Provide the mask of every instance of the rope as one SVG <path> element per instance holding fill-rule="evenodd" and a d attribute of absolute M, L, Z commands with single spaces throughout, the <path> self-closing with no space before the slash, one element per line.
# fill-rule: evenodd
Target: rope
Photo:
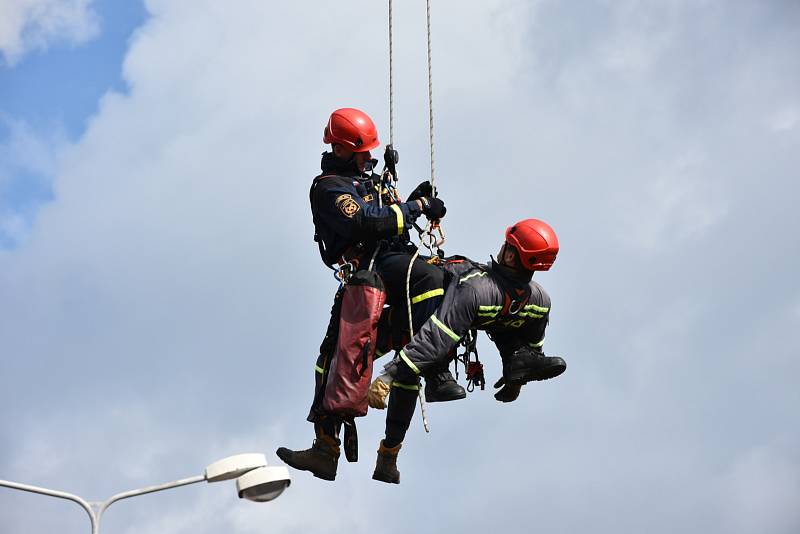
<path fill-rule="evenodd" d="M 413 325 L 412 306 L 410 294 L 410 278 L 413 265 L 419 255 L 419 250 L 417 249 L 411 259 L 409 265 L 407 272 L 406 281 L 407 309 L 408 313 L 409 331 L 410 336 L 409 339 L 413 339 L 414 333 Z M 418 396 L 423 424 L 426 433 L 430 432 L 429 426 L 426 414 L 425 401 L 421 387 L 418 391 Z"/>
<path fill-rule="evenodd" d="M 393 147 L 394 117 L 393 76 L 393 0 L 388 0 L 388 25 L 389 47 L 389 93 L 390 143 Z M 410 278 L 413 265 L 419 255 L 419 250 L 417 250 L 410 260 L 406 278 L 406 286 L 407 306 L 409 326 L 410 338 L 413 338 L 413 322 L 410 292 Z M 423 425 L 426 432 L 430 432 L 429 426 L 426 414 L 424 397 L 421 387 L 418 391 L 418 397 Z M 429 82 L 429 96 L 432 90 Z M 429 62 L 429 72 L 430 70 L 430 60 Z"/>
<path fill-rule="evenodd" d="M 434 121 L 433 98 L 432 65 L 431 38 L 431 1 L 427 0 L 426 4 L 427 24 L 427 48 L 428 70 L 428 85 L 429 107 L 429 129 L 430 145 L 431 183 L 434 197 L 436 196 L 434 155 Z"/>
<path fill-rule="evenodd" d="M 393 115 L 394 104 L 393 91 L 393 4 L 392 0 L 388 0 L 388 26 L 389 48 L 389 99 L 390 131 L 389 140 L 391 145 L 394 146 L 393 139 L 394 124 Z"/>

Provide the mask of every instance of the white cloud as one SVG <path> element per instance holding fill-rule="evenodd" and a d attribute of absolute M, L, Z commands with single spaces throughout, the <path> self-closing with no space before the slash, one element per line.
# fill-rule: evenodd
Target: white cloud
<path fill-rule="evenodd" d="M 729 500 L 730 522 L 726 531 L 734 533 L 768 532 L 783 533 L 796 532 L 800 526 L 800 512 L 797 508 L 797 504 L 800 500 L 800 471 L 796 449 L 788 451 L 778 443 L 755 448 L 747 452 L 737 459 L 724 478 L 721 490 Z"/>
<path fill-rule="evenodd" d="M 618 238 L 623 242 L 631 242 L 650 251 L 672 250 L 681 242 L 688 239 L 697 240 L 724 218 L 728 210 L 724 193 L 723 181 L 713 175 L 705 154 L 699 151 L 690 149 L 661 166 L 653 167 L 653 176 L 642 177 L 641 183 L 631 185 L 630 190 L 619 192 L 619 213 L 624 224 L 619 227 L 622 232 Z"/>
<path fill-rule="evenodd" d="M 98 17 L 91 7 L 92 0 L 1 0 L 0 7 L 0 51 L 6 63 L 12 66 L 16 63 L 29 51 L 45 49 L 51 42 L 64 41 L 73 44 L 83 43 L 95 36 L 99 30 Z"/>
<path fill-rule="evenodd" d="M 45 132 L 36 131 L 30 125 L 23 121 L 0 116 L 0 127 L 7 131 L 6 140 L 0 144 L 0 247 L 16 246 L 26 241 L 35 218 L 36 207 L 48 197 L 51 183 L 57 171 L 59 155 L 67 144 L 63 129 L 57 124 L 51 127 Z M 26 201 L 22 202 L 7 193 L 13 189 L 25 191 Z"/>
<path fill-rule="evenodd" d="M 800 109 L 796 106 L 786 106 L 773 113 L 768 122 L 769 128 L 777 132 L 781 132 L 794 129 L 800 122 Z"/>
<path fill-rule="evenodd" d="M 278 502 L 262 506 L 237 502 L 230 485 L 190 488 L 114 506 L 107 525 L 122 532 L 322 532 L 405 532 L 409 524 L 386 520 L 390 503 L 418 502 L 442 495 L 493 514 L 464 514 L 462 506 L 415 507 L 415 521 L 429 530 L 515 531 L 535 513 L 540 531 L 716 532 L 738 516 L 727 507 L 741 500 L 735 491 L 715 500 L 702 493 L 718 482 L 713 466 L 750 449 L 740 425 L 719 424 L 754 403 L 741 392 L 752 376 L 752 348 L 719 313 L 748 313 L 753 302 L 766 311 L 777 291 L 763 280 L 738 280 L 711 296 L 701 267 L 726 263 L 731 231 L 719 223 L 730 213 L 763 214 L 757 192 L 780 186 L 770 214 L 792 207 L 797 156 L 749 133 L 750 113 L 732 113 L 728 103 L 749 112 L 773 93 L 739 91 L 730 100 L 720 97 L 754 65 L 750 55 L 722 64 L 699 43 L 726 43 L 741 31 L 756 38 L 774 31 L 733 13 L 741 28 L 715 27 L 715 12 L 676 9 L 653 44 L 640 20 L 662 20 L 639 2 L 626 3 L 621 15 L 605 1 L 577 9 L 565 2 L 434 3 L 434 56 L 439 186 L 448 205 L 448 250 L 483 258 L 496 250 L 507 222 L 533 213 L 554 221 L 563 241 L 559 267 L 540 278 L 555 299 L 547 350 L 565 352 L 571 368 L 558 382 L 531 385 L 514 405 L 499 405 L 486 390 L 462 402 L 429 406 L 434 432 L 424 436 L 416 420 L 402 453 L 403 484 L 390 488 L 369 480 L 383 414 L 373 414 L 360 423 L 362 461 L 342 464 L 335 485 L 293 471 L 294 484 Z M 152 0 L 147 6 L 152 16 L 133 39 L 123 68 L 130 93 L 105 95 L 83 138 L 54 160 L 34 142 L 19 142 L 16 159 L 55 173 L 56 200 L 43 209 L 35 232 L 22 248 L 0 253 L 0 337 L 3 341 L 0 378 L 2 471 L 10 477 L 98 496 L 194 473 L 209 461 L 235 452 L 309 446 L 312 435 L 305 420 L 315 358 L 335 284 L 315 254 L 307 203 L 307 185 L 317 170 L 322 124 L 332 108 L 351 104 L 371 112 L 387 141 L 385 5 L 368 0 L 334 4 Z M 428 167 L 424 9 L 396 2 L 397 132 L 404 191 L 426 176 Z M 762 481 L 797 461 L 786 454 L 776 467 L 760 459 L 736 472 Z M 768 381 L 747 386 L 759 402 L 791 397 L 796 389 Z M 761 265 L 759 241 L 734 250 L 743 271 Z M 798 432 L 764 409 L 760 422 L 764 435 Z M 763 501 L 758 516 L 775 512 L 774 525 L 791 525 L 791 512 Z M 0 512 L 12 532 L 36 503 Z M 780 281 L 798 260 L 789 236 L 785 260 L 770 277 Z M 669 245 L 672 264 L 657 264 L 650 253 L 661 244 Z M 750 169 L 773 164 L 757 189 L 750 187 Z M 778 343 L 783 333 L 766 320 L 757 333 Z M 494 377 L 500 369 L 489 342 L 481 355 Z M 794 63 L 797 47 L 785 45 L 769 57 Z M 633 247 L 616 247 L 620 227 L 631 228 Z M 790 94 L 797 81 L 777 77 L 772 86 Z M 671 30 L 696 29 L 700 37 L 673 40 Z M 764 496 L 792 487 L 767 481 Z"/>

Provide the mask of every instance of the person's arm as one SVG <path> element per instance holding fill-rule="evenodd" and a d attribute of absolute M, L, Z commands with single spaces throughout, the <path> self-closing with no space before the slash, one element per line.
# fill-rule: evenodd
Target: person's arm
<path fill-rule="evenodd" d="M 317 205 L 327 224 L 332 227 L 336 233 L 354 241 L 369 241 L 401 235 L 410 229 L 413 223 L 422 213 L 420 203 L 415 201 L 381 207 L 364 202 L 352 185 L 338 184 L 334 185 L 320 184 L 315 192 Z"/>
<path fill-rule="evenodd" d="M 508 331 L 493 333 L 491 337 L 503 359 L 512 358 L 518 350 L 529 350 L 544 355 L 543 348 L 546 328 L 549 322 L 550 304 L 549 296 L 538 287 L 536 303 L 530 303 L 520 312 L 528 320 L 516 331 Z M 518 398 L 522 385 L 506 384 L 502 376 L 494 385 L 494 389 L 501 388 L 494 395 L 497 400 L 503 402 L 512 402 Z"/>

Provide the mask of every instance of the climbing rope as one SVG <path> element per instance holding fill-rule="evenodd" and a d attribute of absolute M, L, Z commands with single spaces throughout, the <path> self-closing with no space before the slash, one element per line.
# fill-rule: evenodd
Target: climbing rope
<path fill-rule="evenodd" d="M 430 146 L 431 182 L 434 197 L 436 197 L 434 153 L 434 122 L 433 99 L 432 64 L 431 39 L 431 5 L 430 0 L 426 0 L 427 29 L 427 49 L 428 71 L 428 85 L 429 107 L 429 132 Z"/>
<path fill-rule="evenodd" d="M 390 136 L 389 134 L 390 145 L 394 146 L 393 141 L 394 124 L 393 115 L 394 106 L 393 89 L 393 0 L 388 0 L 388 14 L 389 64 L 389 100 Z"/>
<path fill-rule="evenodd" d="M 427 61 L 428 73 L 429 131 L 431 173 L 430 180 L 433 196 L 436 197 L 435 170 L 434 120 L 432 68 L 431 23 L 431 0 L 426 0 Z M 390 143 L 393 148 L 394 116 L 393 51 L 393 0 L 388 0 L 389 71 L 389 99 L 390 131 Z M 445 235 L 440 225 L 429 221 L 426 226 L 420 233 L 420 241 L 428 250 L 432 258 L 440 258 L 443 254 L 440 249 L 445 240 Z M 412 268 L 419 255 L 419 249 L 417 249 L 411 259 L 408 267 L 406 279 L 407 308 L 410 338 L 414 336 L 412 306 L 410 292 L 410 281 Z M 425 401 L 421 388 L 418 393 L 423 424 L 426 432 L 430 432 L 425 409 Z M 392 178 L 396 183 L 397 178 L 395 174 Z M 435 236 L 434 232 L 438 232 L 439 238 Z"/>
<path fill-rule="evenodd" d="M 419 255 L 419 250 L 417 249 L 411 258 L 407 272 L 406 281 L 407 306 L 409 330 L 409 339 L 413 339 L 414 332 L 413 325 L 412 304 L 410 294 L 410 281 L 411 273 L 414 263 Z M 425 431 L 429 434 L 430 430 L 426 412 L 426 405 L 421 386 L 418 390 L 418 396 L 422 420 Z"/>

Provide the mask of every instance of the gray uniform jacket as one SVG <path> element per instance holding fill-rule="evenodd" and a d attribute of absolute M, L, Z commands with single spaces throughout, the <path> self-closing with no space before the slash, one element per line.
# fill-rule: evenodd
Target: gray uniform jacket
<path fill-rule="evenodd" d="M 423 325 L 410 342 L 399 353 L 399 361 L 393 362 L 402 376 L 405 365 L 418 375 L 449 361 L 453 350 L 468 331 L 473 328 L 487 331 L 503 355 L 525 345 L 539 352 L 542 348 L 551 305 L 549 296 L 537 282 L 530 280 L 531 294 L 526 304 L 515 313 L 509 313 L 508 307 L 511 301 L 494 277 L 498 276 L 488 270 L 487 266 L 468 262 L 447 269 L 453 274 L 440 307 Z"/>

